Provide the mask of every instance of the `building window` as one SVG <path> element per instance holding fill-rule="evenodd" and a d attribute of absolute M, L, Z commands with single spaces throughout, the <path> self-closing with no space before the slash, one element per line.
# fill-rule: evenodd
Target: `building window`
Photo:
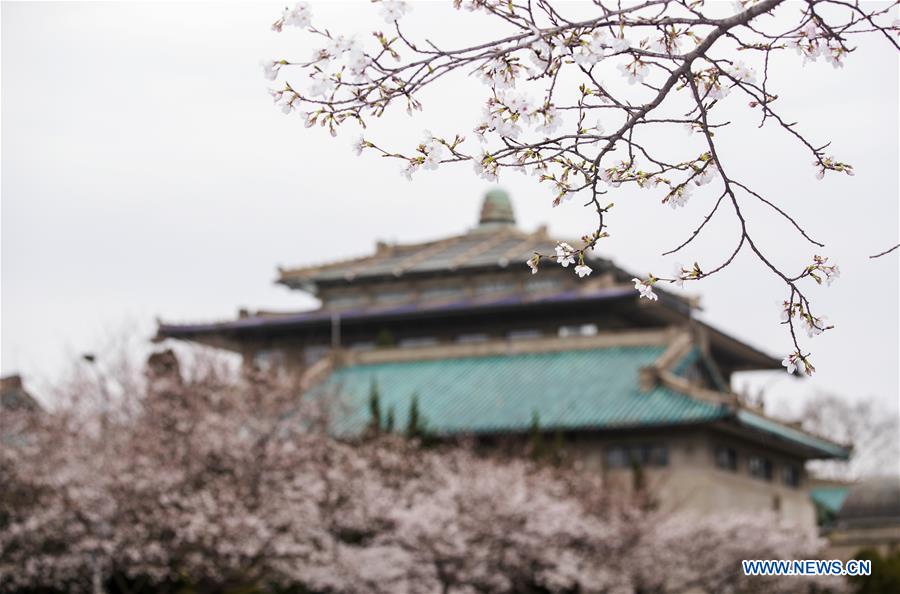
<path fill-rule="evenodd" d="M 669 461 L 667 446 L 662 444 L 632 444 L 628 445 L 622 445 L 610 446 L 606 448 L 606 468 L 628 468 L 636 466 L 651 466 L 660 467 L 667 466 Z"/>
<path fill-rule="evenodd" d="M 800 487 L 801 473 L 799 467 L 793 464 L 787 464 L 782 467 L 782 479 L 784 484 L 791 487 Z"/>
<path fill-rule="evenodd" d="M 510 331 L 507 336 L 509 340 L 516 340 L 529 339 L 540 338 L 542 335 L 542 331 L 535 329 L 527 329 L 525 330 L 518 330 Z"/>
<path fill-rule="evenodd" d="M 408 291 L 385 291 L 384 292 L 380 292 L 375 295 L 375 301 L 380 304 L 405 302 L 409 300 L 411 295 Z"/>
<path fill-rule="evenodd" d="M 527 291 L 542 292 L 557 289 L 560 285 L 559 279 L 544 278 L 546 279 L 533 279 L 526 282 L 525 286 Z"/>
<path fill-rule="evenodd" d="M 596 324 L 581 324 L 583 325 L 566 326 L 562 326 L 559 328 L 558 335 L 563 338 L 574 336 L 595 336 L 598 332 L 598 328 Z"/>
<path fill-rule="evenodd" d="M 336 309 L 342 309 L 361 306 L 366 302 L 366 297 L 359 295 L 340 295 L 342 296 L 337 296 L 326 299 L 327 306 Z"/>
<path fill-rule="evenodd" d="M 423 300 L 436 300 L 457 299 L 465 297 L 465 290 L 461 287 L 432 287 L 421 291 L 420 295 Z"/>
<path fill-rule="evenodd" d="M 629 456 L 627 448 L 624 446 L 611 446 L 606 449 L 606 466 L 609 468 L 623 468 L 629 466 Z"/>
<path fill-rule="evenodd" d="M 439 342 L 435 337 L 415 337 L 413 338 L 407 338 L 399 340 L 399 346 L 405 348 L 425 347 L 437 345 Z"/>
<path fill-rule="evenodd" d="M 751 456 L 748 461 L 748 467 L 750 475 L 756 478 L 767 480 L 772 480 L 772 464 L 769 459 L 759 456 Z"/>
<path fill-rule="evenodd" d="M 284 364 L 284 352 L 278 349 L 265 349 L 257 351 L 254 355 L 253 361 L 257 368 L 264 373 L 273 373 L 283 368 Z"/>
<path fill-rule="evenodd" d="M 324 346 L 313 346 L 305 349 L 304 354 L 304 363 L 307 365 L 311 365 L 327 356 L 330 350 L 330 347 Z"/>
<path fill-rule="evenodd" d="M 512 282 L 502 281 L 496 281 L 492 282 L 486 282 L 475 285 L 475 293 L 478 295 L 484 295 L 502 293 L 513 293 L 516 287 Z"/>
<path fill-rule="evenodd" d="M 737 471 L 737 454 L 734 449 L 722 446 L 718 446 L 715 451 L 715 460 L 716 466 L 722 469 L 733 471 Z"/>
<path fill-rule="evenodd" d="M 456 341 L 461 344 L 466 344 L 481 343 L 489 341 L 489 335 L 482 333 L 475 333 L 471 334 L 463 334 L 456 337 Z"/>

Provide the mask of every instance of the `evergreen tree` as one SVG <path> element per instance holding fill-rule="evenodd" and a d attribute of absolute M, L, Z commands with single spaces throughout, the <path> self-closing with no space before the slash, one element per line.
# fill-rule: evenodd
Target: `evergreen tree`
<path fill-rule="evenodd" d="M 900 552 L 889 553 L 884 556 L 874 548 L 865 548 L 853 555 L 854 560 L 871 560 L 871 574 L 867 576 L 852 576 L 848 579 L 856 594 L 888 594 L 900 591 Z"/>
<path fill-rule="evenodd" d="M 534 410 L 530 429 L 529 452 L 532 459 L 537 460 L 541 458 L 544 453 L 543 438 L 540 426 L 539 414 L 537 410 Z"/>
<path fill-rule="evenodd" d="M 408 417 L 407 430 L 407 435 L 410 439 L 417 438 L 424 438 L 425 434 L 425 422 L 420 414 L 418 402 L 418 393 L 413 393 Z"/>
<path fill-rule="evenodd" d="M 392 404 L 388 409 L 385 427 L 385 431 L 388 433 L 392 433 L 394 431 L 395 423 L 395 412 Z"/>
<path fill-rule="evenodd" d="M 369 430 L 374 435 L 378 435 L 380 432 L 382 424 L 381 423 L 380 396 L 376 380 L 373 378 L 370 388 L 369 400 L 370 416 L 370 421 Z"/>

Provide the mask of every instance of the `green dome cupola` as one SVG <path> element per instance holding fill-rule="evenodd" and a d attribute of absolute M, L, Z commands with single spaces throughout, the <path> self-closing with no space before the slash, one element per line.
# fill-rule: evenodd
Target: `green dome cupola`
<path fill-rule="evenodd" d="M 492 226 L 514 226 L 516 222 L 510 198 L 508 193 L 501 189 L 494 189 L 486 192 L 481 210 L 479 221 L 479 227 Z"/>

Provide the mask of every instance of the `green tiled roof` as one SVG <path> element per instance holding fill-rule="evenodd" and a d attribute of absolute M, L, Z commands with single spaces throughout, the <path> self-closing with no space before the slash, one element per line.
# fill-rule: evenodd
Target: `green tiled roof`
<path fill-rule="evenodd" d="M 737 419 L 741 424 L 791 442 L 797 443 L 832 457 L 843 459 L 849 458 L 849 448 L 815 436 L 778 422 L 759 415 L 747 410 L 737 410 Z"/>
<path fill-rule="evenodd" d="M 609 428 L 680 424 L 715 420 L 728 414 L 723 407 L 694 399 L 660 386 L 648 392 L 638 390 L 638 370 L 658 360 L 665 346 L 644 347 L 618 347 L 569 351 L 356 365 L 336 371 L 326 383 L 326 388 L 337 393 L 346 412 L 337 428 L 339 432 L 357 432 L 370 421 L 368 402 L 372 381 L 377 382 L 382 413 L 394 409 L 396 428 L 405 427 L 413 394 L 418 394 L 419 411 L 431 432 L 445 434 L 528 430 L 536 412 L 542 428 L 550 429 Z"/>
<path fill-rule="evenodd" d="M 810 496 L 814 503 L 821 507 L 824 510 L 832 514 L 836 514 L 841 508 L 849 492 L 849 487 L 845 486 L 835 486 L 833 487 L 817 487 L 810 490 Z"/>

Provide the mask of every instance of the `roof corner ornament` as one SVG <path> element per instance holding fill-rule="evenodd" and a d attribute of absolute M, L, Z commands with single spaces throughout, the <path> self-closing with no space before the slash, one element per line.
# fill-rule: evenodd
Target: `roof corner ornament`
<path fill-rule="evenodd" d="M 654 364 L 649 366 L 641 367 L 638 372 L 639 388 L 641 392 L 648 392 L 654 389 L 659 384 L 659 370 Z"/>

